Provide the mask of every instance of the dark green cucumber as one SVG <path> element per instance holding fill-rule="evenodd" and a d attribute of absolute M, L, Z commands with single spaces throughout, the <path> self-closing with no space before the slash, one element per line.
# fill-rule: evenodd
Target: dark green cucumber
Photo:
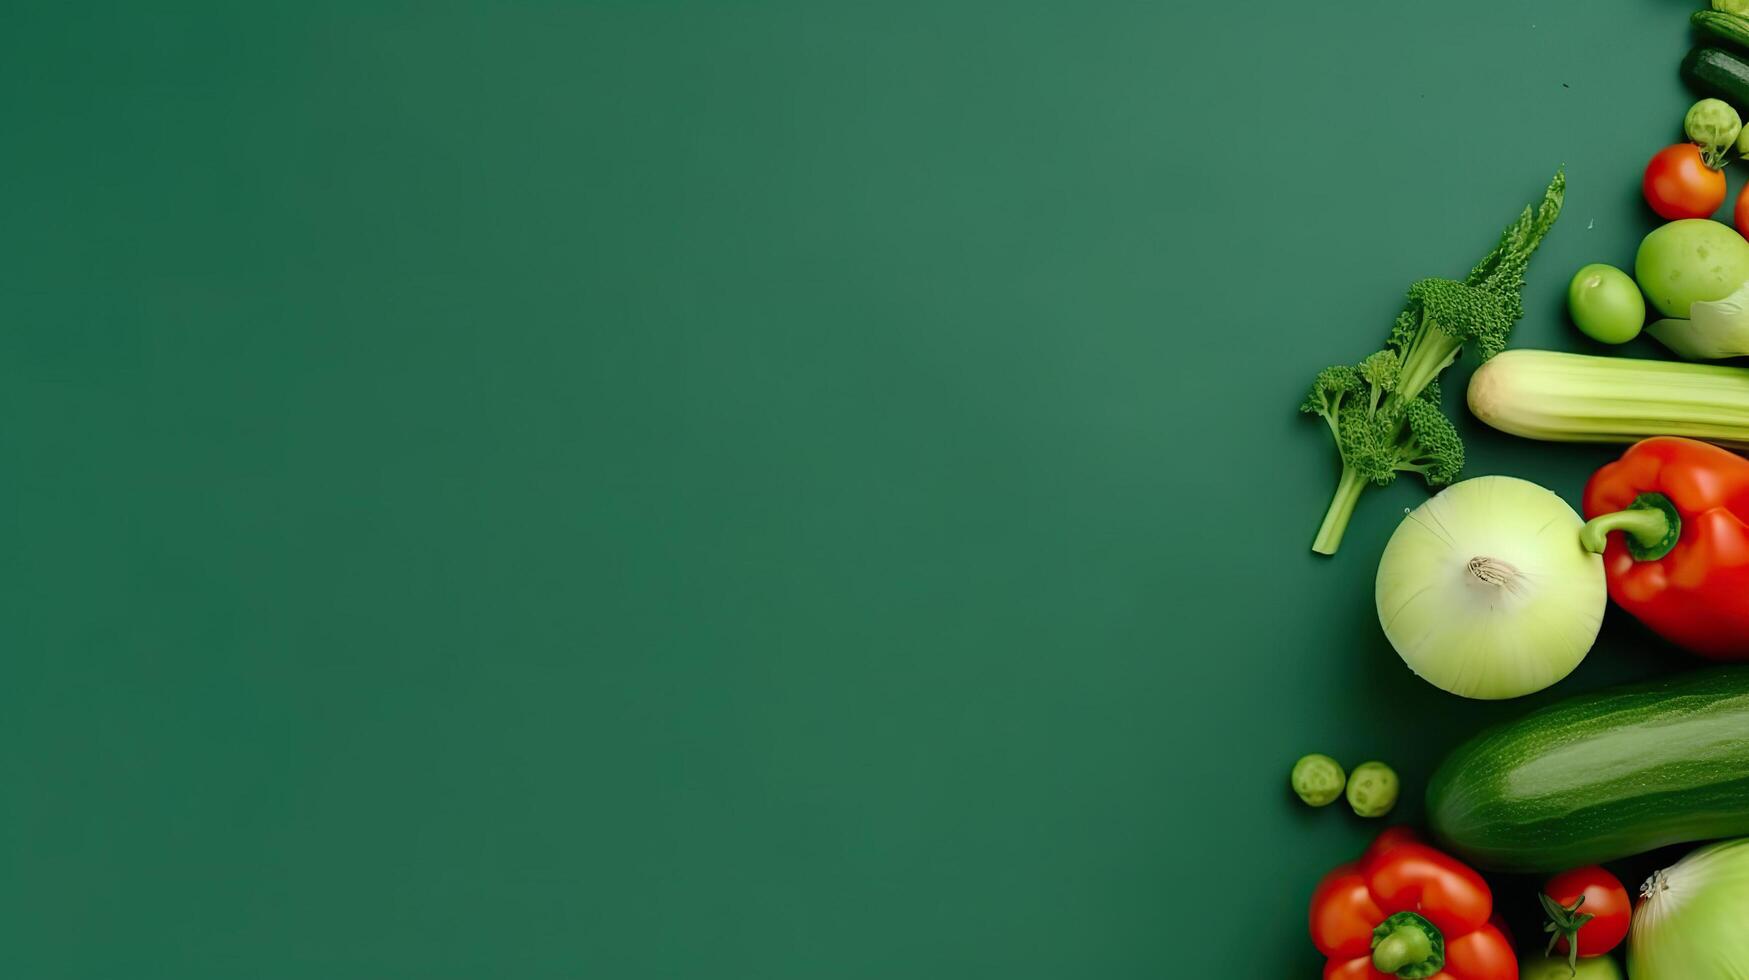
<path fill-rule="evenodd" d="M 1476 736 L 1445 759 L 1427 786 L 1427 810 L 1435 836 L 1454 853 L 1487 870 L 1549 872 L 1616 859 L 1671 844 L 1749 834 L 1749 667 L 1706 671 L 1572 698 Z"/>
<path fill-rule="evenodd" d="M 1736 53 L 1721 48 L 1708 46 L 1692 49 L 1682 62 L 1681 72 L 1692 88 L 1704 95 L 1715 96 L 1739 108 L 1749 108 L 1749 61 Z"/>
<path fill-rule="evenodd" d="M 1696 28 L 1729 43 L 1749 48 L 1749 19 L 1739 15 L 1713 10 L 1700 10 L 1691 15 L 1691 21 Z"/>

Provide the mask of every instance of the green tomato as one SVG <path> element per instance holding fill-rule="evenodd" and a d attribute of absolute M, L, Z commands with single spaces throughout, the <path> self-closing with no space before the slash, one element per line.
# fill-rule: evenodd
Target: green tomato
<path fill-rule="evenodd" d="M 1586 335 L 1602 343 L 1619 344 L 1632 340 L 1639 334 L 1645 319 L 1645 303 L 1638 286 L 1625 272 L 1606 264 L 1596 263 L 1581 268 L 1571 280 L 1568 291 L 1569 310 L 1574 323 Z"/>
<path fill-rule="evenodd" d="M 1383 817 L 1395 806 L 1399 793 L 1399 782 L 1397 774 L 1388 766 L 1376 760 L 1359 765 L 1349 777 L 1346 790 L 1347 800 L 1356 814 L 1363 817 Z"/>
<path fill-rule="evenodd" d="M 1653 306 L 1666 317 L 1688 318 L 1691 303 L 1716 301 L 1728 297 L 1749 280 L 1749 242 L 1728 226 L 1709 219 L 1681 219 L 1664 224 L 1647 235 L 1640 245 L 1635 262 L 1635 278 Z"/>
<path fill-rule="evenodd" d="M 1550 957 L 1538 952 L 1527 952 L 1519 960 L 1519 980 L 1623 980 L 1623 972 L 1612 957 L 1608 955 L 1578 959 L 1576 973 L 1572 972 L 1565 956 Z"/>
<path fill-rule="evenodd" d="M 1749 127 L 1745 127 L 1740 133 L 1735 144 L 1735 152 L 1738 157 L 1749 156 Z"/>
<path fill-rule="evenodd" d="M 1742 121 L 1737 111 L 1724 101 L 1714 98 L 1708 98 L 1695 103 L 1688 111 L 1684 120 L 1684 130 L 1689 140 L 1705 148 L 1718 148 L 1731 146 L 1737 141 L 1742 129 Z"/>
<path fill-rule="evenodd" d="M 1342 795 L 1346 779 L 1343 769 L 1333 758 L 1320 754 L 1309 754 L 1298 760 L 1293 768 L 1290 779 L 1294 792 L 1307 804 L 1314 807 L 1323 807 L 1333 802 Z"/>

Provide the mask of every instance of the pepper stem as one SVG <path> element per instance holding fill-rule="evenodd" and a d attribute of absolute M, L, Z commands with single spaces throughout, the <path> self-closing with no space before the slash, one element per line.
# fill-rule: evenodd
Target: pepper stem
<path fill-rule="evenodd" d="M 1420 980 L 1439 974 L 1445 963 L 1444 935 L 1430 922 L 1416 913 L 1402 912 L 1392 915 L 1374 929 L 1371 942 L 1373 968 L 1380 972 L 1408 980 Z"/>
<path fill-rule="evenodd" d="M 1638 496 L 1628 508 L 1596 517 L 1585 524 L 1580 533 L 1580 541 L 1587 550 L 1597 553 L 1604 552 L 1610 532 L 1621 531 L 1626 537 L 1625 543 L 1634 560 L 1651 561 L 1662 558 L 1672 550 L 1680 537 L 1681 519 L 1673 504 L 1663 494 L 1647 493 Z"/>
<path fill-rule="evenodd" d="M 1372 957 L 1374 968 L 1383 973 L 1393 974 L 1404 967 L 1425 961 L 1432 953 L 1431 941 L 1423 930 L 1413 925 L 1406 925 L 1395 929 L 1374 947 Z"/>

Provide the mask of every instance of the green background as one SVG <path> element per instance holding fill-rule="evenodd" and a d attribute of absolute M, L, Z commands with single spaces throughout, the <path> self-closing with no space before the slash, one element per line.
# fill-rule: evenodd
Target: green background
<path fill-rule="evenodd" d="M 1293 411 L 1315 369 L 1374 350 L 1412 279 L 1464 272 L 1561 163 L 1572 177 L 1566 214 L 1536 260 L 1517 344 L 1584 349 L 1560 311 L 1566 277 L 1590 260 L 1626 265 L 1651 219 L 1637 195 L 1643 160 L 1678 133 L 1688 4 L 1647 0 L 1467 3 L 391 3 L 286 4 L 4 5 L 0 30 L 0 973 L 33 978 L 376 977 L 1163 977 L 1315 975 L 1303 908 L 1318 874 L 1357 852 L 1378 825 L 1290 800 L 1285 771 L 1302 751 L 1391 760 L 1406 778 L 1405 818 L 1440 753 L 1484 722 L 1527 707 L 1458 702 L 1408 676 L 1377 631 L 1371 596 L 1374 562 L 1399 513 L 1426 496 L 1408 481 L 1365 499 L 1340 556 L 1320 561 L 1307 548 L 1335 477 L 1323 428 Z M 1465 422 L 1473 474 L 1522 474 L 1573 499 L 1610 449 L 1520 443 Z M 1614 611 L 1596 653 L 1549 697 L 1687 664 Z M 1521 915 L 1529 889 L 1503 882 L 1502 903 Z"/>

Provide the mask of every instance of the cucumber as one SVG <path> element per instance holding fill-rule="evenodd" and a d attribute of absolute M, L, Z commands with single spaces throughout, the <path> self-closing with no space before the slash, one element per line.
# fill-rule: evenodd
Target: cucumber
<path fill-rule="evenodd" d="M 1696 47 L 1684 58 L 1680 71 L 1692 88 L 1705 95 L 1716 96 L 1736 107 L 1749 107 L 1749 62 L 1735 53 L 1716 47 Z"/>
<path fill-rule="evenodd" d="M 1713 10 L 1700 10 L 1691 15 L 1691 22 L 1698 29 L 1732 44 L 1749 47 L 1749 19 L 1739 15 Z"/>
<path fill-rule="evenodd" d="M 1573 698 L 1482 733 L 1452 752 L 1427 785 L 1427 810 L 1434 835 L 1453 852 L 1483 869 L 1518 872 L 1550 872 L 1612 860 L 1672 844 L 1749 834 L 1749 668 L 1723 668 Z"/>

